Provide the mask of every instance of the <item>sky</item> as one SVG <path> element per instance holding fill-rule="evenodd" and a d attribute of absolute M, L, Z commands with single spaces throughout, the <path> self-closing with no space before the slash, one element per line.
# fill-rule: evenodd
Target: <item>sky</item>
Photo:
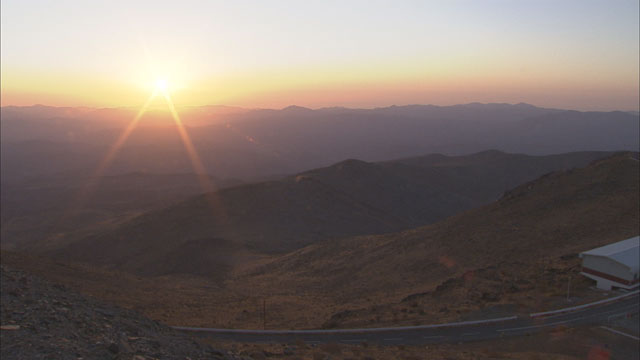
<path fill-rule="evenodd" d="M 176 106 L 225 105 L 248 107 L 279 108 L 294 104 L 313 108 L 335 106 L 364 108 L 411 104 L 447 105 L 472 102 L 525 102 L 540 106 L 582 110 L 639 110 L 639 0 L 595 0 L 346 1 L 193 1 L 89 1 L 1 0 L 0 101 L 2 106 L 42 104 L 56 106 L 135 107 L 144 103 L 160 79 L 165 80 Z"/>

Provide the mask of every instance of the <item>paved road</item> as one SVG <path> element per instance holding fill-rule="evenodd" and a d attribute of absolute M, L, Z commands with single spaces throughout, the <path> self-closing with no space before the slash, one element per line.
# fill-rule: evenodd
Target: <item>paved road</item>
<path fill-rule="evenodd" d="M 310 343 L 325 343 L 334 342 L 349 344 L 353 344 L 365 342 L 387 344 L 420 344 L 453 343 L 487 340 L 497 338 L 511 336 L 520 336 L 542 331 L 546 331 L 559 327 L 566 327 L 591 324 L 606 325 L 610 318 L 631 313 L 637 313 L 640 309 L 640 299 L 638 294 L 625 299 L 568 313 L 535 318 L 527 317 L 513 317 L 507 320 L 486 324 L 464 324 L 455 326 L 437 325 L 418 327 L 342 330 L 333 331 L 315 330 L 302 331 L 252 330 L 237 330 L 176 327 L 178 329 L 191 332 L 203 337 L 208 337 L 224 340 L 259 343 L 294 343 L 300 340 Z"/>

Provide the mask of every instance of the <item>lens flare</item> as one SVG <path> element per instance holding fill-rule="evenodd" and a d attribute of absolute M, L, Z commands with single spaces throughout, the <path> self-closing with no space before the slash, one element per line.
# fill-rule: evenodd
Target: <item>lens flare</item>
<path fill-rule="evenodd" d="M 86 184 L 81 189 L 72 202 L 67 211 L 63 213 L 61 221 L 75 214 L 83 205 L 86 200 L 99 184 L 100 179 L 106 170 L 111 164 L 120 149 L 137 126 L 138 123 L 157 95 L 158 91 L 154 91 L 137 113 L 133 120 L 130 122 L 110 148 L 105 156 L 90 176 Z"/>
<path fill-rule="evenodd" d="M 216 217 L 220 220 L 226 219 L 226 214 L 215 192 L 217 188 L 213 183 L 206 170 L 176 109 L 168 90 L 168 81 L 162 77 L 156 80 L 156 87 L 151 95 L 140 109 L 134 119 L 130 122 L 110 148 L 103 159 L 96 168 L 86 183 L 77 194 L 67 210 L 63 214 L 59 222 L 60 223 L 77 213 L 82 207 L 88 198 L 97 187 L 106 170 L 112 163 L 121 148 L 135 129 L 140 120 L 149 108 L 158 95 L 162 95 L 170 112 L 199 183 Z"/>

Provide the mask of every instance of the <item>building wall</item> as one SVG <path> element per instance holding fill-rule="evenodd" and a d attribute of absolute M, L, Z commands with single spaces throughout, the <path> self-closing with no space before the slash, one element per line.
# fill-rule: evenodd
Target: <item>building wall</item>
<path fill-rule="evenodd" d="M 625 267 L 625 266 L 606 257 L 589 255 L 583 255 L 583 267 L 587 268 L 611 275 L 624 280 L 631 281 L 635 280 L 633 275 L 629 268 Z"/>
<path fill-rule="evenodd" d="M 581 274 L 587 277 L 596 281 L 596 287 L 599 289 L 609 291 L 614 287 L 629 289 L 633 288 L 634 287 L 638 285 L 633 286 L 629 286 L 621 285 L 620 283 L 612 281 L 611 280 L 602 278 L 598 276 L 595 276 L 592 274 L 582 272 Z"/>

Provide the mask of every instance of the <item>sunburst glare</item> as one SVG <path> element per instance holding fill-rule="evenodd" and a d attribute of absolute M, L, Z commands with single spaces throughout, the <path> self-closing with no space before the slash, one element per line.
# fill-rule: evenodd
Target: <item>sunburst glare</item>
<path fill-rule="evenodd" d="M 156 78 L 155 89 L 156 91 L 164 94 L 168 92 L 168 90 L 169 84 L 167 79 L 165 78 L 158 78 L 157 80 Z"/>
<path fill-rule="evenodd" d="M 122 132 L 114 143 L 109 149 L 103 159 L 95 169 L 85 185 L 81 189 L 76 196 L 66 212 L 62 215 L 61 222 L 71 216 L 82 207 L 84 203 L 98 185 L 107 168 L 111 165 L 119 151 L 136 128 L 141 119 L 159 95 L 163 98 L 174 122 L 179 135 L 190 161 L 200 186 L 206 195 L 208 201 L 217 215 L 224 219 L 226 213 L 213 193 L 218 189 L 213 183 L 208 175 L 206 170 L 176 109 L 169 91 L 169 81 L 165 78 L 156 78 L 155 87 L 152 93 L 140 109 L 135 117 Z"/>

